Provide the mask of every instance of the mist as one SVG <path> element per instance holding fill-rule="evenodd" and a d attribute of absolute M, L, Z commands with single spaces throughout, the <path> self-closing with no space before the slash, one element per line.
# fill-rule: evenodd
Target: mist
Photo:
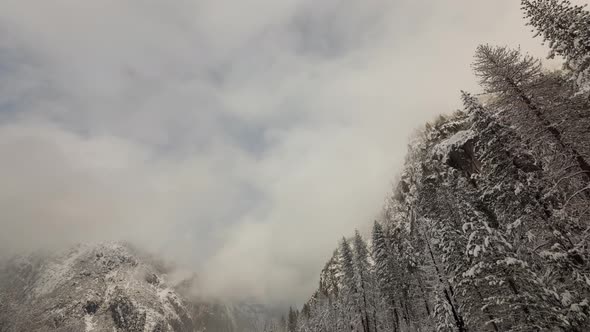
<path fill-rule="evenodd" d="M 235 300 L 251 298 L 263 303 L 302 303 L 316 287 L 318 273 L 341 237 L 367 225 L 376 217 L 404 157 L 408 135 L 437 114 L 459 109 L 459 90 L 479 91 L 469 64 L 479 43 L 507 44 L 543 58 L 547 51 L 524 24 L 517 0 L 386 1 L 374 0 L 363 2 L 348 0 L 227 1 L 185 0 L 170 2 L 132 0 L 88 2 L 61 0 L 46 2 L 7 0 L 0 2 L 0 250 L 6 254 L 83 242 L 125 240 L 172 260 L 199 275 L 201 294 Z"/>

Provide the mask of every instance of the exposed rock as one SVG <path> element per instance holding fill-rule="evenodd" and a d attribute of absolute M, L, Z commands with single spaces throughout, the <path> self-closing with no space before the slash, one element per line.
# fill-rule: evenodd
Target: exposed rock
<path fill-rule="evenodd" d="M 468 140 L 458 145 L 453 145 L 450 149 L 447 161 L 448 165 L 454 168 L 462 171 L 469 175 L 475 174 L 480 172 L 481 168 L 481 162 L 479 162 L 475 156 L 474 149 L 474 139 L 468 139 Z"/>

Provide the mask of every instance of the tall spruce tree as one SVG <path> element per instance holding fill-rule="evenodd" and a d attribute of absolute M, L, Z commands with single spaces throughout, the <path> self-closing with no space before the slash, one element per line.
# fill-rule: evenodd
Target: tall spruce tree
<path fill-rule="evenodd" d="M 553 57 L 558 55 L 564 58 L 566 67 L 570 69 L 577 85 L 590 90 L 590 13 L 586 10 L 586 6 L 574 5 L 568 0 L 522 0 L 522 8 L 529 25 L 537 30 L 537 35 L 541 35 L 548 44 L 551 50 L 549 57 Z"/>
<path fill-rule="evenodd" d="M 358 303 L 361 313 L 361 319 L 363 323 L 363 328 L 365 332 L 374 332 L 376 329 L 376 317 L 373 292 L 374 286 L 371 265 L 369 261 L 369 252 L 365 241 L 364 241 L 358 230 L 355 232 L 353 254 L 355 273 L 355 280 L 359 294 Z"/>
<path fill-rule="evenodd" d="M 397 302 L 398 294 L 398 289 L 397 284 L 399 280 L 400 276 L 397 272 L 393 255 L 393 250 L 384 232 L 383 228 L 379 222 L 375 221 L 372 233 L 372 255 L 374 262 L 375 276 L 379 290 L 379 304 L 383 307 L 384 317 L 382 317 L 384 324 L 387 328 L 395 332 L 399 331 L 399 307 Z"/>
<path fill-rule="evenodd" d="M 290 332 L 295 332 L 297 331 L 297 327 L 298 319 L 299 314 L 297 310 L 290 307 L 289 309 L 287 321 L 287 331 Z"/>
<path fill-rule="evenodd" d="M 353 251 L 347 239 L 343 238 L 341 242 L 339 253 L 340 255 L 341 282 L 342 286 L 341 297 L 342 304 L 343 318 L 350 327 L 351 330 L 357 329 L 360 325 L 361 329 L 365 326 L 360 306 L 359 307 L 360 299 L 358 287 L 356 280 L 356 276 Z"/>
<path fill-rule="evenodd" d="M 590 164 L 586 157 L 579 152 L 572 142 L 567 141 L 560 130 L 548 119 L 547 110 L 543 108 L 542 96 L 535 93 L 545 78 L 543 74 L 540 61 L 528 55 L 523 55 L 519 50 L 515 50 L 504 47 L 495 47 L 488 45 L 481 45 L 477 48 L 473 65 L 475 73 L 486 93 L 494 94 L 497 98 L 498 106 L 530 113 L 551 136 L 554 143 L 563 151 L 570 155 L 575 161 L 579 170 L 583 172 L 586 182 L 590 184 Z"/>

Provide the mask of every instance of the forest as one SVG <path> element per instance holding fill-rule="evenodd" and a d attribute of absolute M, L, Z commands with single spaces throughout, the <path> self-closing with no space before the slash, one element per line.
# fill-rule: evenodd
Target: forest
<path fill-rule="evenodd" d="M 481 86 L 481 93 L 460 92 L 464 108 L 427 124 L 411 139 L 403 169 L 368 237 L 357 231 L 350 237 L 344 237 L 321 273 L 317 290 L 301 308 L 291 309 L 278 329 L 291 332 L 350 331 L 367 332 L 392 331 L 590 331 L 590 13 L 587 8 L 564 0 L 522 0 L 521 6 L 525 22 L 550 49 L 548 57 L 563 60 L 563 68 L 559 70 L 544 68 L 540 60 L 519 49 L 483 44 L 477 47 L 471 67 Z"/>

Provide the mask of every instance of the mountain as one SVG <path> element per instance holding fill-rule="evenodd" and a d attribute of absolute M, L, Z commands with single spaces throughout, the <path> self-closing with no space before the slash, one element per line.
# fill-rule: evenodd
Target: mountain
<path fill-rule="evenodd" d="M 218 301 L 199 299 L 187 295 L 189 280 L 174 285 L 168 282 L 167 268 L 149 256 L 127 245 L 119 243 L 104 243 L 97 245 L 80 245 L 63 252 L 55 253 L 40 253 L 12 258 L 0 267 L 0 331 L 122 331 L 129 332 L 190 331 L 247 332 L 262 331 L 265 325 L 269 325 L 273 321 L 265 307 L 253 304 L 228 304 Z"/>

